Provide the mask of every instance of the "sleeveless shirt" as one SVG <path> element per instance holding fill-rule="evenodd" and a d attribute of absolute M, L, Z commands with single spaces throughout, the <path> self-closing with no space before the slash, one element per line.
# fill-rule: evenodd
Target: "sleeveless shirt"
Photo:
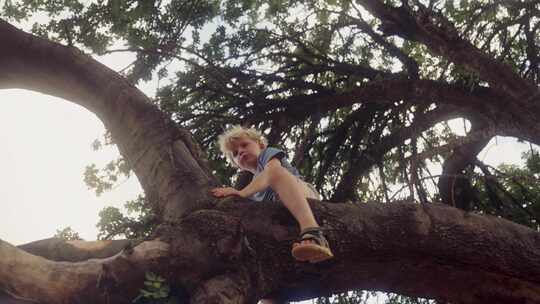
<path fill-rule="evenodd" d="M 262 173 L 267 163 L 274 158 L 276 158 L 280 160 L 282 166 L 295 176 L 300 177 L 298 170 L 290 164 L 286 157 L 285 152 L 279 149 L 272 147 L 267 147 L 262 151 L 258 157 L 257 162 L 257 167 L 255 172 L 253 178 Z M 250 198 L 253 200 L 261 202 L 262 201 L 276 201 L 278 197 L 277 193 L 269 187 L 264 190 L 253 194 Z"/>

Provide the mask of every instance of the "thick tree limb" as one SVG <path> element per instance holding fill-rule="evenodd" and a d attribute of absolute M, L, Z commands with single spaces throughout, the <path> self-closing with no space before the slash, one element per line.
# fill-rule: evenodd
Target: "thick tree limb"
<path fill-rule="evenodd" d="M 328 228 L 327 234 L 336 258 L 325 263 L 314 265 L 295 262 L 290 253 L 290 247 L 298 232 L 295 221 L 287 210 L 279 204 L 256 204 L 229 199 L 220 204 L 216 210 L 203 210 L 192 213 L 175 226 L 167 227 L 169 238 L 158 241 L 145 242 L 134 248 L 132 253 L 124 251 L 110 258 L 76 263 L 54 262 L 28 254 L 4 242 L 0 242 L 0 289 L 25 298 L 40 299 L 40 303 L 129 303 L 142 283 L 144 271 L 151 270 L 165 277 L 172 286 L 180 287 L 188 291 L 194 303 L 211 303 L 248 303 L 264 296 L 278 296 L 298 300 L 325 294 L 355 289 L 379 290 L 460 303 L 516 303 L 522 301 L 533 303 L 540 301 L 540 233 L 502 219 L 468 213 L 440 204 L 382 204 L 378 203 L 354 204 L 311 202 L 316 218 Z"/>
<path fill-rule="evenodd" d="M 385 48 L 391 55 L 396 57 L 403 63 L 407 70 L 407 72 L 411 78 L 418 79 L 418 72 L 419 68 L 417 62 L 412 58 L 406 54 L 399 48 L 395 44 L 391 43 L 384 39 L 381 35 L 377 34 L 369 24 L 359 17 L 356 18 L 350 17 L 351 23 L 357 26 L 361 30 L 366 33 L 377 43 Z M 361 16 L 361 12 L 358 11 L 356 6 L 352 6 L 357 10 L 358 16 Z"/>
<path fill-rule="evenodd" d="M 169 246 L 165 243 L 158 241 L 145 242 L 135 248 L 130 252 L 122 252 L 108 259 L 96 260 L 75 263 L 55 262 L 27 253 L 0 240 L 0 290 L 20 299 L 33 302 L 66 304 L 79 303 L 126 303 L 125 299 L 135 295 L 144 277 L 145 270 L 154 265 L 157 260 L 167 257 Z"/>
<path fill-rule="evenodd" d="M 461 37 L 453 25 L 443 16 L 427 9 L 420 4 L 418 9 L 415 13 L 406 5 L 397 8 L 389 6 L 378 0 L 358 0 L 362 5 L 382 22 L 382 30 L 388 34 L 396 34 L 406 39 L 418 41 L 424 44 L 432 51 L 467 69 L 476 73 L 489 83 L 490 87 L 507 102 L 496 102 L 501 109 L 514 119 L 507 118 L 499 122 L 507 131 L 507 135 L 526 139 L 535 143 L 540 143 L 540 125 L 535 121 L 537 116 L 531 113 L 540 113 L 540 107 L 538 101 L 540 97 L 540 90 L 531 82 L 522 78 L 512 70 L 510 66 L 489 56 Z M 516 119 L 520 122 L 519 126 L 515 123 Z"/>
<path fill-rule="evenodd" d="M 279 206 L 230 203 L 222 206 L 222 210 L 240 216 L 245 235 L 256 258 L 259 282 L 256 287 L 265 290 L 285 290 L 290 299 L 304 299 L 329 292 L 360 289 L 391 291 L 414 296 L 419 296 L 460 303 L 516 303 L 517 299 L 539 299 L 540 269 L 540 233 L 501 219 L 476 215 L 438 204 L 312 204 L 318 219 L 330 229 L 327 233 L 336 256 L 335 260 L 319 265 L 305 265 L 294 263 L 290 256 L 290 238 L 294 237 L 290 225 L 282 226 L 276 223 L 286 223 L 289 214 Z M 416 289 L 431 290 L 421 295 Z M 502 284 L 506 287 L 496 288 L 494 284 Z"/>
<path fill-rule="evenodd" d="M 486 55 L 466 40 L 461 38 L 454 27 L 444 16 L 437 14 L 422 7 L 414 14 L 407 5 L 397 8 L 386 5 L 380 0 L 358 0 L 364 7 L 374 15 L 380 19 L 383 24 L 383 31 L 388 34 L 397 34 L 404 38 L 420 42 L 424 44 L 432 51 L 479 74 L 481 78 L 487 80 L 491 86 L 511 96 L 518 102 L 539 91 L 532 83 L 528 82 L 512 71 L 509 66 Z"/>
<path fill-rule="evenodd" d="M 71 262 L 84 261 L 89 259 L 104 258 L 110 257 L 118 253 L 124 249 L 128 249 L 132 247 L 132 242 L 129 240 L 116 240 L 94 241 L 68 241 L 57 238 L 50 238 L 16 246 L 19 248 L 31 254 L 45 258 L 54 261 L 66 261 Z"/>
<path fill-rule="evenodd" d="M 354 197 L 353 193 L 356 189 L 355 185 L 357 184 L 359 179 L 367 170 L 380 161 L 381 157 L 395 147 L 403 143 L 405 140 L 418 135 L 422 132 L 428 129 L 438 122 L 462 116 L 464 114 L 449 106 L 442 106 L 428 112 L 417 116 L 411 125 L 400 129 L 390 134 L 380 138 L 377 142 L 371 143 L 365 150 L 360 153 L 358 157 L 352 160 L 349 167 L 338 184 L 331 200 L 337 202 L 349 200 Z"/>
<path fill-rule="evenodd" d="M 121 152 L 135 172 L 155 213 L 166 221 L 178 219 L 186 212 L 204 206 L 203 196 L 207 202 L 212 200 L 207 192 L 209 186 L 217 183 L 211 173 L 198 146 L 194 143 L 188 131 L 178 128 L 169 117 L 151 104 L 148 98 L 118 74 L 73 48 L 67 47 L 27 34 L 0 20 L 0 71 L 0 88 L 22 88 L 56 96 L 72 101 L 90 110 L 100 118 L 111 133 Z"/>
<path fill-rule="evenodd" d="M 203 210 L 190 215 L 177 228 L 171 227 L 179 237 L 171 239 L 172 256 L 168 271 L 171 279 L 194 291 L 201 287 L 189 285 L 197 281 L 201 283 L 215 277 L 218 282 L 228 281 L 227 276 L 243 270 L 242 278 L 250 277 L 251 287 L 247 295 L 240 286 L 234 297 L 255 298 L 275 295 L 298 300 L 329 293 L 354 289 L 382 290 L 455 302 L 470 303 L 515 303 L 517 299 L 527 299 L 533 302 L 540 299 L 540 234 L 527 228 L 498 218 L 477 215 L 439 204 L 328 204 L 312 202 L 312 207 L 319 221 L 330 229 L 327 233 L 337 259 L 318 265 L 308 265 L 295 262 L 290 255 L 290 246 L 297 233 L 296 223 L 288 212 L 278 204 L 255 204 L 226 199 L 216 210 Z M 216 289 L 207 293 L 212 298 L 222 298 L 224 294 Z M 233 303 L 233 301 L 215 301 L 219 303 Z"/>
<path fill-rule="evenodd" d="M 257 109 L 263 111 L 275 110 L 276 107 L 286 109 L 286 115 L 294 122 L 303 120 L 309 115 L 316 113 L 327 113 L 345 107 L 360 103 L 370 103 L 391 104 L 405 100 L 411 105 L 427 105 L 434 103 L 441 105 L 450 105 L 461 108 L 465 112 L 474 112 L 478 115 L 486 117 L 488 120 L 497 121 L 503 124 L 513 117 L 507 113 L 507 106 L 511 101 L 498 94 L 490 88 L 480 87 L 471 90 L 458 85 L 430 80 L 420 80 L 401 78 L 391 78 L 387 79 L 370 81 L 345 93 L 327 94 L 323 93 L 297 96 L 290 97 L 281 101 L 274 101 L 271 105 L 262 106 Z M 283 115 L 283 111 L 269 116 L 271 118 L 278 115 Z"/>

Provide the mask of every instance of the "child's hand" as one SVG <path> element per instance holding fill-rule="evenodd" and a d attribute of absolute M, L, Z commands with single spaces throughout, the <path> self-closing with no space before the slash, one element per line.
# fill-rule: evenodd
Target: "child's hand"
<path fill-rule="evenodd" d="M 232 196 L 234 195 L 242 197 L 242 196 L 238 190 L 231 187 L 222 187 L 220 188 L 215 188 L 211 190 L 212 195 L 213 195 L 216 197 L 221 197 Z"/>

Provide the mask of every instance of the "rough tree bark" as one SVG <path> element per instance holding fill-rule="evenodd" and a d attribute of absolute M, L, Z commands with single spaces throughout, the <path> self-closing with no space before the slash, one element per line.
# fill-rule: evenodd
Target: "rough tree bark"
<path fill-rule="evenodd" d="M 42 303 L 130 303 L 141 287 L 145 271 L 152 271 L 163 276 L 173 285 L 184 289 L 191 303 L 255 303 L 260 297 L 278 294 L 296 300 L 352 289 L 379 290 L 460 303 L 540 303 L 540 233 L 499 218 L 467 213 L 448 206 L 436 204 L 354 204 L 310 202 L 318 221 L 329 228 L 328 236 L 336 258 L 316 265 L 295 262 L 290 255 L 290 244 L 298 232 L 295 221 L 280 204 L 253 204 L 244 200 L 228 199 L 218 202 L 207 193 L 216 182 L 201 152 L 187 130 L 182 130 L 149 102 L 148 98 L 114 72 L 73 48 L 63 46 L 29 35 L 0 20 L 0 88 L 23 88 L 57 96 L 81 105 L 96 114 L 109 129 L 122 154 L 133 168 L 142 185 L 150 204 L 162 222 L 152 239 L 135 246 L 92 243 L 85 247 L 82 243 L 64 244 L 75 248 L 77 259 L 54 256 L 44 248 L 54 241 L 24 246 L 25 251 L 0 240 L 0 291 L 26 301 Z M 526 112 L 523 137 L 531 137 L 538 126 Z M 493 116 L 499 108 L 479 104 L 474 110 Z M 408 86 L 412 93 L 420 94 L 418 90 Z M 510 94 L 504 98 L 511 101 L 515 96 Z M 456 106 L 471 108 L 456 101 Z M 516 111 L 511 113 L 514 118 L 521 114 Z M 512 83 L 509 87 L 513 90 L 518 87 Z"/>
<path fill-rule="evenodd" d="M 132 249 L 124 250 L 110 258 L 84 261 L 76 263 L 55 262 L 32 255 L 5 243 L 0 243 L 0 286 L 9 293 L 24 298 L 38 299 L 43 303 L 126 303 L 134 297 L 145 270 L 150 270 L 160 273 L 172 283 L 184 287 L 192 296 L 191 303 L 254 303 L 256 298 L 269 293 L 283 291 L 289 298 L 303 299 L 323 294 L 357 288 L 398 292 L 403 294 L 428 297 L 460 303 L 533 303 L 540 300 L 540 236 L 537 232 L 502 219 L 467 213 L 455 208 L 438 204 L 403 204 L 387 205 L 372 203 L 359 205 L 312 202 L 312 206 L 320 221 L 330 228 L 329 237 L 337 259 L 318 265 L 295 263 L 290 254 L 290 241 L 297 233 L 293 219 L 282 206 L 229 200 L 211 209 L 196 211 L 187 216 L 176 226 L 167 228 L 160 240 L 144 242 Z M 59 288 L 65 285 L 71 288 Z"/>

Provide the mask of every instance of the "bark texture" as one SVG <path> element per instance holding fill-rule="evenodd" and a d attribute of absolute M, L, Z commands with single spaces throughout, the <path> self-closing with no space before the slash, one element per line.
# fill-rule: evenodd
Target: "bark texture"
<path fill-rule="evenodd" d="M 418 204 L 414 203 L 392 204 L 367 203 L 359 205 L 336 203 L 311 202 L 318 220 L 328 228 L 327 234 L 336 258 L 327 262 L 315 265 L 295 262 L 290 253 L 291 242 L 298 233 L 295 221 L 282 205 L 276 204 L 257 204 L 235 200 L 225 200 L 216 209 L 197 211 L 184 218 L 179 225 L 167 227 L 168 239 L 143 243 L 130 250 L 124 250 L 109 258 L 75 263 L 55 262 L 32 255 L 5 243 L 0 246 L 0 287 L 11 294 L 30 299 L 39 299 L 40 303 L 106 303 L 108 297 L 116 303 L 127 303 L 134 298 L 145 269 L 156 270 L 175 286 L 180 286 L 191 294 L 191 303 L 251 303 L 265 295 L 298 300 L 340 291 L 355 289 L 378 290 L 431 298 L 458 303 L 535 303 L 540 301 L 540 235 L 535 231 L 502 219 L 469 213 L 441 204 Z M 59 288 L 66 283 L 70 288 Z"/>
<path fill-rule="evenodd" d="M 0 241 L 0 290 L 18 299 L 31 302 L 44 303 L 125 303 L 125 297 L 136 293 L 144 277 L 145 271 L 158 266 L 158 261 L 167 256 L 169 246 L 163 242 L 153 241 L 143 243 L 131 251 L 123 252 L 106 259 L 93 259 L 82 262 L 69 263 L 52 261 L 38 256 L 27 253 L 5 242 Z"/>
<path fill-rule="evenodd" d="M 116 240 L 94 241 L 68 241 L 57 238 L 50 238 L 17 246 L 17 247 L 31 254 L 43 257 L 53 261 L 64 261 L 75 262 L 84 261 L 93 258 L 106 258 L 112 256 L 124 249 L 128 249 L 133 246 L 132 242 L 128 240 Z"/>

